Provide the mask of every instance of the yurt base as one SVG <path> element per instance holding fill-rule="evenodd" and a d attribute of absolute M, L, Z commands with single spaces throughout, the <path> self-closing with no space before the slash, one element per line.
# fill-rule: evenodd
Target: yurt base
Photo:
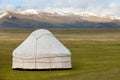
<path fill-rule="evenodd" d="M 29 69 L 17 68 L 13 68 L 13 70 L 17 70 L 26 71 L 48 71 L 53 70 L 51 71 L 56 70 L 71 70 L 73 68 L 53 68 L 49 69 L 51 68 L 47 69 Z"/>
<path fill-rule="evenodd" d="M 22 58 L 23 59 L 19 58 L 13 57 L 13 60 L 12 69 L 17 70 L 67 70 L 72 68 L 71 64 L 71 60 L 70 56 L 66 56 L 62 57 L 56 57 L 50 58 L 52 57 L 48 58 L 44 58 L 30 59 L 24 59 Z"/>

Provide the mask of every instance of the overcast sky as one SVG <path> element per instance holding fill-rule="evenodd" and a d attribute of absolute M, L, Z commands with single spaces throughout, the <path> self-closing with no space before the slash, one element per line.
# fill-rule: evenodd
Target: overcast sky
<path fill-rule="evenodd" d="M 77 11 L 91 12 L 96 14 L 111 15 L 120 16 L 120 0 L 0 0 L 0 10 L 20 10 L 33 9 L 48 10 L 52 10 L 50 11 L 58 9 L 62 10 Z"/>

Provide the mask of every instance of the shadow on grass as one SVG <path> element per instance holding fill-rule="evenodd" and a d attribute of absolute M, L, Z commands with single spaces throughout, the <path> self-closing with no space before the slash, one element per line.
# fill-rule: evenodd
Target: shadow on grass
<path fill-rule="evenodd" d="M 66 70 L 71 70 L 73 68 L 63 68 L 51 69 L 26 69 L 16 68 L 12 70 L 17 71 L 60 71 L 63 70 L 61 71 Z"/>

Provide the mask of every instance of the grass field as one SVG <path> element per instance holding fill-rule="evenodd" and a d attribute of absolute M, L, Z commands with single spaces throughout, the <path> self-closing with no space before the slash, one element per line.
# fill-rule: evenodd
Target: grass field
<path fill-rule="evenodd" d="M 51 32 L 54 33 L 57 38 L 62 42 L 71 50 L 72 54 L 72 63 L 73 69 L 69 70 L 62 70 L 50 71 L 52 70 L 46 71 L 24 71 L 12 70 L 11 66 L 12 64 L 12 51 L 34 30 L 32 29 L 1 29 L 0 32 L 0 80 L 120 80 L 120 30 L 91 30 L 71 29 L 50 29 Z"/>

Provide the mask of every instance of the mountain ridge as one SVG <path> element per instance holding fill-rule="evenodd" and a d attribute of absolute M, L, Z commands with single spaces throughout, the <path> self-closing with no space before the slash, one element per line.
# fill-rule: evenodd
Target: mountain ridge
<path fill-rule="evenodd" d="M 0 28 L 7 28 L 5 27 L 12 28 L 39 28 L 43 27 L 54 28 L 114 28 L 112 29 L 116 28 L 120 28 L 120 21 L 119 17 L 115 18 L 117 17 L 106 17 L 108 16 L 103 17 L 99 16 L 101 17 L 95 15 L 95 14 L 90 13 L 86 14 L 87 13 L 77 14 L 71 13 L 49 12 L 33 10 L 27 10 L 25 11 L 16 11 L 18 12 L 12 11 L 6 11 L 0 12 Z"/>

